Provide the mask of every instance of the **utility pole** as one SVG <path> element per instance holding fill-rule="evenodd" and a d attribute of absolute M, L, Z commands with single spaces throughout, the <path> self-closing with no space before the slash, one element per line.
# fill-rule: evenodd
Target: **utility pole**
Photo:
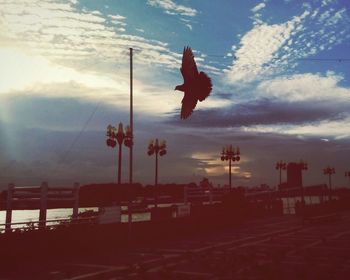
<path fill-rule="evenodd" d="M 134 142 L 133 125 L 133 48 L 130 48 L 130 121 L 131 141 L 130 152 L 129 157 L 130 155 L 129 162 L 129 183 L 132 184 L 133 182 L 133 146 Z"/>
<path fill-rule="evenodd" d="M 133 180 L 133 147 L 134 143 L 133 124 L 133 48 L 129 48 L 130 52 L 130 131 L 131 139 L 129 155 L 129 188 L 133 187 L 132 186 Z M 130 246 L 131 241 L 131 237 L 132 215 L 132 208 L 131 210 L 132 205 L 131 188 L 129 191 L 128 212 L 128 232 L 129 230 L 128 238 L 128 242 Z"/>

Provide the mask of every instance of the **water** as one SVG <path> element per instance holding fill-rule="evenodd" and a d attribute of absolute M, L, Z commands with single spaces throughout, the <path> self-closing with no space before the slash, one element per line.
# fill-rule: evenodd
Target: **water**
<path fill-rule="evenodd" d="M 39 210 L 12 210 L 12 223 L 24 223 L 34 222 L 39 220 Z M 64 208 L 60 209 L 47 209 L 47 220 L 69 219 L 73 212 L 72 208 Z M 136 213 L 132 214 L 132 221 L 135 222 L 141 221 L 150 220 L 150 212 L 146 213 Z M 6 220 L 6 211 L 0 211 L 0 224 L 4 224 Z M 97 212 L 99 208 L 94 207 L 90 208 L 79 208 L 79 213 L 91 210 Z M 128 215 L 122 213 L 121 222 L 125 223 L 128 222 Z M 23 227 L 25 225 L 12 225 L 13 228 Z M 122 209 L 125 210 L 128 208 L 123 206 Z"/>

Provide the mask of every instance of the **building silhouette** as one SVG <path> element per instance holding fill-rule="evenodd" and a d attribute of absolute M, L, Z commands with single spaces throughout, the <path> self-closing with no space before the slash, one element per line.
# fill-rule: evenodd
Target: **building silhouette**
<path fill-rule="evenodd" d="M 290 162 L 287 166 L 287 184 L 288 188 L 291 188 L 302 187 L 302 166 L 300 163 Z"/>

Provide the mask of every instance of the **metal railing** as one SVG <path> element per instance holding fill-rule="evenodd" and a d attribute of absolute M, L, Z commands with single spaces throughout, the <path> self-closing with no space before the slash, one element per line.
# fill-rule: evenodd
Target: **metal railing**
<path fill-rule="evenodd" d="M 69 226 L 73 226 L 79 224 L 97 224 L 97 216 L 93 217 L 88 217 L 72 219 L 70 218 L 54 219 L 42 221 L 38 220 L 39 221 L 32 221 L 16 222 L 0 224 L 0 234 L 4 233 L 17 232 L 27 231 L 34 230 L 44 230 L 42 229 L 51 230 L 58 228 L 56 227 Z M 42 226 L 43 222 L 45 222 L 45 226 Z"/>
<path fill-rule="evenodd" d="M 47 183 L 43 182 L 41 186 L 27 187 L 17 187 L 13 184 L 9 184 L 7 192 L 6 209 L 5 231 L 11 231 L 11 226 L 17 223 L 12 223 L 12 212 L 15 208 L 15 204 L 21 203 L 26 204 L 31 204 L 39 209 L 39 217 L 38 226 L 44 228 L 48 222 L 46 218 L 48 202 L 53 201 L 67 202 L 71 202 L 73 210 L 72 220 L 73 220 L 78 218 L 79 198 L 79 184 L 75 183 L 73 187 L 51 187 L 49 188 Z"/>

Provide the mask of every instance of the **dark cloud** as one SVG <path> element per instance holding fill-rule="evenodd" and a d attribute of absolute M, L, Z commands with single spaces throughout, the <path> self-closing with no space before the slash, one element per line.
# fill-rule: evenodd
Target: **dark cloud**
<path fill-rule="evenodd" d="M 237 104 L 229 107 L 203 110 L 198 110 L 185 122 L 181 121 L 176 117 L 169 117 L 169 123 L 187 126 L 202 127 L 235 127 L 257 125 L 277 125 L 275 124 L 293 125 L 317 122 L 325 120 L 340 120 L 345 118 L 350 111 L 350 104 L 346 103 L 320 102 L 316 101 L 290 102 L 281 101 L 270 99 L 261 99 Z"/>
<path fill-rule="evenodd" d="M 334 184 L 345 185 L 344 168 L 348 166 L 350 139 L 331 139 L 328 143 L 317 137 L 298 138 L 297 136 L 280 134 L 248 132 L 240 130 L 239 125 L 245 124 L 260 123 L 258 115 L 268 115 L 269 123 L 276 123 L 277 112 L 283 113 L 274 102 L 265 100 L 243 106 L 233 107 L 238 109 L 240 120 L 235 126 L 221 127 L 188 124 L 184 122 L 179 123 L 153 119 L 141 114 L 135 114 L 134 180 L 146 184 L 152 184 L 154 180 L 154 172 L 155 158 L 147 156 L 147 144 L 150 139 L 158 138 L 167 140 L 168 154 L 159 160 L 159 183 L 174 183 L 198 182 L 204 177 L 208 177 L 215 184 L 228 184 L 228 173 L 207 173 L 205 169 L 225 167 L 228 163 L 219 161 L 222 145 L 232 144 L 241 148 L 241 161 L 237 164 L 242 172 L 250 172 L 252 177 L 248 180 L 239 174 L 234 175 L 233 185 L 255 186 L 265 182 L 273 186 L 278 182 L 278 175 L 274 167 L 275 162 L 282 159 L 288 161 L 308 160 L 310 168 L 305 174 L 305 184 L 326 183 L 326 179 L 322 173 L 322 168 L 329 164 L 336 168 L 337 174 L 334 179 Z M 95 104 L 70 100 L 72 106 L 65 107 L 67 100 L 54 100 L 58 109 L 45 104 L 52 100 L 33 99 L 30 106 L 22 106 L 19 101 L 20 110 L 14 102 L 10 110 L 14 110 L 10 119 L 0 122 L 0 188 L 5 188 L 10 181 L 20 185 L 35 185 L 46 179 L 50 185 L 70 185 L 77 181 L 82 184 L 98 182 L 116 182 L 117 167 L 116 163 L 117 151 L 106 146 L 105 128 L 108 123 L 116 124 L 120 121 L 127 123 L 128 113 L 101 104 L 91 120 L 87 122 L 95 108 Z M 310 103 L 310 111 L 294 119 L 299 121 L 341 117 L 345 107 L 340 106 L 338 112 L 331 106 L 322 110 Z M 123 158 L 122 181 L 128 181 L 128 150 L 123 148 Z M 245 116 L 251 116 L 249 121 L 244 122 Z M 292 106 L 295 113 L 304 111 L 296 109 Z M 289 109 L 286 115 L 293 115 Z M 46 126 L 46 119 L 50 120 Z M 202 122 L 206 123 L 203 116 Z"/>
<path fill-rule="evenodd" d="M 101 125 L 106 125 L 106 122 L 102 123 L 96 123 L 96 120 L 102 119 L 105 121 L 116 122 L 116 120 L 124 121 L 128 120 L 128 109 L 123 110 L 121 109 L 116 110 L 114 107 L 103 104 L 99 102 L 94 102 L 82 101 L 76 98 L 58 98 L 25 96 L 5 98 L 1 100 L 0 107 L 1 111 L 6 112 L 8 121 L 17 126 L 40 128 L 45 128 L 53 130 L 80 130 L 93 114 L 93 120 L 89 124 L 89 129 L 96 127 L 100 128 Z"/>
<path fill-rule="evenodd" d="M 232 98 L 232 93 L 226 93 L 220 92 L 216 92 L 215 95 L 215 97 L 220 98 L 218 99 L 231 100 Z"/>

